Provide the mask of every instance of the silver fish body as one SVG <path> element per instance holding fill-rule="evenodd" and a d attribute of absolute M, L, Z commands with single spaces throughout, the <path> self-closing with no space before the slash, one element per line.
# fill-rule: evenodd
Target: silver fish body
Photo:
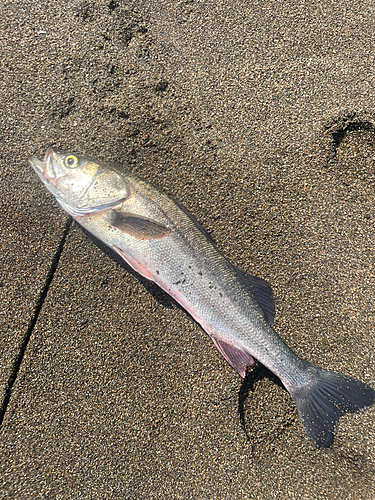
<path fill-rule="evenodd" d="M 269 285 L 259 278 L 249 275 L 232 265 L 217 249 L 208 235 L 185 208 L 156 188 L 133 174 L 119 171 L 113 166 L 49 149 L 43 162 L 35 158 L 29 160 L 41 180 L 62 206 L 77 222 L 118 253 L 134 269 L 146 278 L 153 281 L 177 301 L 204 329 L 225 358 L 241 376 L 245 376 L 246 368 L 256 359 L 278 376 L 294 400 L 307 435 L 318 446 L 328 446 L 332 443 L 335 423 L 343 412 L 355 411 L 371 405 L 375 399 L 375 391 L 361 382 L 339 374 L 321 369 L 296 356 L 273 330 L 274 305 Z"/>
<path fill-rule="evenodd" d="M 292 379 L 295 375 L 295 365 L 299 360 L 274 331 L 266 320 L 263 311 L 249 288 L 243 282 L 235 268 L 226 260 L 188 214 L 184 211 L 169 197 L 133 175 L 124 173 L 124 179 L 131 195 L 113 210 L 79 218 L 76 218 L 81 225 L 116 251 L 138 272 L 158 285 L 184 307 L 222 349 L 237 350 L 237 356 L 232 357 L 226 356 L 228 360 L 240 374 L 244 377 L 246 368 L 254 357 L 268 367 L 288 384 L 287 367 L 294 361 Z M 142 223 L 141 217 L 147 222 L 157 222 L 168 233 L 152 238 L 149 234 L 134 236 L 134 227 L 131 234 L 118 227 L 128 214 L 137 214 L 138 224 Z M 264 294 L 268 289 L 264 284 Z M 118 230 L 113 230 L 115 223 Z M 122 213 L 127 215 L 121 219 Z"/>

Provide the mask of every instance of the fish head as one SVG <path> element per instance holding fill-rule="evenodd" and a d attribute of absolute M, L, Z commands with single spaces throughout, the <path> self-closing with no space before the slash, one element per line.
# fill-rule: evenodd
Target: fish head
<path fill-rule="evenodd" d="M 114 166 L 78 156 L 68 152 L 64 152 L 49 148 L 46 153 L 43 162 L 35 157 L 30 157 L 29 162 L 42 182 L 65 210 L 74 217 L 80 217 L 94 214 L 101 211 L 107 210 L 123 202 L 130 194 L 123 175 Z"/>

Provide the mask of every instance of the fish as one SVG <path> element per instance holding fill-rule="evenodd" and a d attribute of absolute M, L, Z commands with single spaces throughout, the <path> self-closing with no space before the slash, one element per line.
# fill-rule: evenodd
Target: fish
<path fill-rule="evenodd" d="M 29 159 L 30 164 L 44 185 L 66 212 L 80 225 L 120 255 L 127 264 L 143 277 L 154 282 L 183 307 L 209 336 L 218 350 L 239 375 L 244 378 L 248 367 L 256 361 L 270 370 L 279 378 L 295 404 L 305 432 L 315 447 L 329 447 L 333 442 L 335 426 L 340 416 L 347 412 L 355 412 L 371 406 L 375 399 L 375 390 L 362 382 L 345 375 L 319 367 L 296 355 L 273 329 L 275 308 L 271 287 L 265 280 L 247 273 L 229 262 L 219 251 L 208 233 L 184 206 L 135 174 L 106 163 L 49 147 L 42 162 L 34 156 Z"/>

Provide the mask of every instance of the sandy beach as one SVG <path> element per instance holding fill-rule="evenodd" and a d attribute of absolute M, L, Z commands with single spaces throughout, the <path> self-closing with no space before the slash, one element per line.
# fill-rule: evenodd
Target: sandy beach
<path fill-rule="evenodd" d="M 271 374 L 258 365 L 242 380 L 220 355 L 205 332 L 168 295 L 122 263 L 116 255 L 85 232 L 63 212 L 26 162 L 31 154 L 41 158 L 50 146 L 109 162 L 139 174 L 186 206 L 213 238 L 220 251 L 235 265 L 270 282 L 276 302 L 275 330 L 298 355 L 325 368 L 355 377 L 375 388 L 375 261 L 374 257 L 375 117 L 375 7 L 373 2 L 202 0 L 111 0 L 35 1 L 4 0 L 0 5 L 0 202 L 2 216 L 0 220 L 0 399 L 0 497 L 12 499 L 95 499 L 342 500 L 375 499 L 375 407 L 340 418 L 332 448 L 316 450 L 306 437 L 291 398 Z"/>

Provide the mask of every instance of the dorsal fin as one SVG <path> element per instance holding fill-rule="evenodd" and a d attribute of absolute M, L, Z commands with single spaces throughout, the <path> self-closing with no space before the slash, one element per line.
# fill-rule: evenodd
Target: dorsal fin
<path fill-rule="evenodd" d="M 237 267 L 233 266 L 234 270 L 242 281 L 249 289 L 253 295 L 263 312 L 265 318 L 271 326 L 274 322 L 275 310 L 275 306 L 271 287 L 268 282 L 258 277 L 249 274 Z"/>

